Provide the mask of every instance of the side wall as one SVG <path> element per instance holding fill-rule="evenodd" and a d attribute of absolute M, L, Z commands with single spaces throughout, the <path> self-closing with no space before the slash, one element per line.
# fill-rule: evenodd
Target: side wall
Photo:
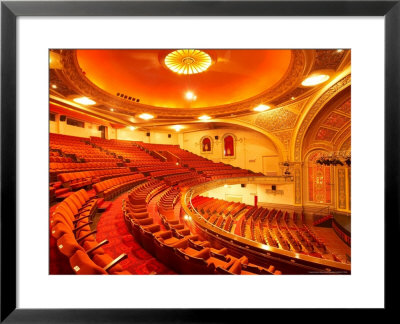
<path fill-rule="evenodd" d="M 201 195 L 229 201 L 239 201 L 246 204 L 254 206 L 254 197 L 258 196 L 258 205 L 276 204 L 285 205 L 294 205 L 294 192 L 292 183 L 285 184 L 276 185 L 276 191 L 271 191 L 271 185 L 251 184 L 247 184 L 242 188 L 240 184 L 234 185 L 228 185 L 210 190 Z"/>
<path fill-rule="evenodd" d="M 279 160 L 277 150 L 274 145 L 266 136 L 254 131 L 238 130 L 226 128 L 227 129 L 219 129 L 186 133 L 183 134 L 183 148 L 196 154 L 217 162 L 224 162 L 239 167 L 257 172 L 264 172 L 266 163 L 270 159 Z M 223 155 L 224 145 L 222 140 L 224 135 L 229 133 L 236 136 L 236 153 L 234 157 L 225 158 Z M 211 153 L 201 153 L 201 139 L 205 136 L 210 136 L 213 140 L 213 148 Z M 278 163 L 275 163 L 275 169 L 270 171 L 275 171 L 280 176 L 280 171 Z M 214 136 L 219 136 L 217 141 Z"/>

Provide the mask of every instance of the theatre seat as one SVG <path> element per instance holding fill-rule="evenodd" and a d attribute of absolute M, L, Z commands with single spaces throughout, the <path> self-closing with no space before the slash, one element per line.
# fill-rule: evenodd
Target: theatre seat
<path fill-rule="evenodd" d="M 77 274 L 84 275 L 107 274 L 107 273 L 103 268 L 99 266 L 89 258 L 89 256 L 84 252 L 79 250 L 75 252 L 75 254 L 71 256 L 70 260 L 70 264 L 72 268 L 75 272 Z"/>
<path fill-rule="evenodd" d="M 57 246 L 60 252 L 66 256 L 70 258 L 75 252 L 79 250 L 83 252 L 85 252 L 83 248 L 76 240 L 74 235 L 72 234 L 67 233 L 63 235 L 57 240 Z"/>

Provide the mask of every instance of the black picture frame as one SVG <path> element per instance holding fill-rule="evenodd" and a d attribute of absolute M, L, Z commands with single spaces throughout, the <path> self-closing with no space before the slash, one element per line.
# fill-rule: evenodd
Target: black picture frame
<path fill-rule="evenodd" d="M 399 277 L 393 265 L 397 247 L 393 239 L 399 237 L 400 196 L 399 191 L 399 165 L 400 147 L 399 143 L 400 119 L 400 0 L 393 1 L 135 1 L 123 2 L 101 1 L 64 2 L 56 1 L 5 1 L 1 3 L 1 242 L 1 322 L 12 323 L 95 323 L 162 322 L 187 323 L 236 321 L 244 311 L 247 317 L 249 309 L 245 310 L 218 309 L 210 313 L 203 310 L 183 309 L 16 309 L 16 277 L 16 136 L 16 19 L 20 16 L 384 16 L 385 22 L 385 186 L 385 310 L 393 310 L 396 306 L 398 298 L 391 298 L 399 284 Z M 265 310 L 253 310 L 250 317 L 262 319 L 265 315 Z M 364 270 L 373 272 L 373 259 L 370 268 Z"/>

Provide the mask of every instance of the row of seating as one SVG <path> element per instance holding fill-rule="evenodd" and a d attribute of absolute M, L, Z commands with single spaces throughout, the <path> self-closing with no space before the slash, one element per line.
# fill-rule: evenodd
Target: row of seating
<path fill-rule="evenodd" d="M 50 173 L 55 172 L 59 173 L 66 172 L 70 172 L 78 170 L 96 170 L 108 168 L 108 169 L 117 168 L 121 167 L 116 164 L 118 163 L 110 162 L 99 162 L 77 163 L 61 163 L 51 162 L 49 166 L 50 170 Z"/>
<path fill-rule="evenodd" d="M 189 172 L 191 173 L 176 174 L 168 176 L 164 176 L 163 179 L 169 186 L 174 186 L 179 184 L 183 184 L 184 186 L 184 182 L 187 180 L 196 180 L 196 182 L 199 183 L 201 182 L 197 181 L 197 180 L 204 179 L 204 177 L 195 173 Z"/>
<path fill-rule="evenodd" d="M 49 158 L 49 162 L 67 163 L 73 162 L 73 159 L 71 157 L 55 156 L 50 156 Z"/>
<path fill-rule="evenodd" d="M 115 158 L 109 155 L 95 146 L 91 145 L 87 138 L 73 137 L 57 134 L 51 134 L 50 139 L 50 148 L 58 150 L 64 154 L 68 154 L 73 155 L 78 161 L 82 161 L 91 162 L 89 159 L 97 159 L 93 162 L 117 162 Z"/>
<path fill-rule="evenodd" d="M 177 220 L 169 220 L 162 216 L 162 225 L 154 223 L 154 219 L 147 212 L 146 203 L 149 199 L 148 195 L 153 191 L 153 187 L 142 185 L 133 189 L 129 196 L 134 196 L 135 205 L 131 203 L 131 198 L 124 203 L 123 208 L 125 219 L 128 229 L 139 243 L 150 253 L 158 259 L 179 273 L 196 274 L 258 274 L 262 273 L 269 274 L 275 273 L 280 275 L 280 272 L 275 270 L 272 266 L 268 270 L 249 263 L 247 257 L 236 258 L 228 254 L 228 250 L 224 248 L 217 250 L 212 248 L 209 242 L 200 240 L 198 235 L 192 235 L 189 229 L 187 228 Z M 136 195 L 143 191 L 144 195 Z M 153 186 L 158 186 L 156 182 Z"/>
<path fill-rule="evenodd" d="M 180 174 L 184 173 L 192 175 L 197 175 L 197 174 L 192 172 L 187 169 L 181 168 L 178 169 L 166 170 L 151 172 L 150 171 L 150 175 L 155 178 L 162 178 L 168 176 Z"/>
<path fill-rule="evenodd" d="M 140 183 L 147 179 L 149 179 L 142 174 L 138 173 L 136 174 L 113 178 L 105 181 L 99 182 L 93 185 L 94 190 L 98 196 L 104 198 L 105 200 L 109 200 L 113 198 L 123 192 L 128 190 L 139 183 Z"/>
<path fill-rule="evenodd" d="M 81 189 L 71 195 L 58 205 L 51 217 L 50 223 L 51 225 L 51 234 L 57 242 L 57 247 L 59 251 L 69 259 L 70 266 L 76 274 L 88 275 L 89 274 L 131 274 L 122 268 L 118 263 L 128 256 L 124 254 L 113 260 L 102 248 L 108 241 L 97 242 L 95 236 L 96 230 L 92 231 L 90 227 L 91 220 L 97 208 L 97 198 L 90 198 L 85 190 Z"/>
<path fill-rule="evenodd" d="M 102 181 L 106 180 L 110 178 L 115 177 L 126 175 L 132 175 L 136 173 L 130 171 L 130 169 L 125 167 L 125 168 L 112 169 L 108 169 L 92 171 L 73 172 L 65 173 L 58 174 L 58 179 L 62 182 L 63 187 L 70 188 L 74 190 Z"/>
<path fill-rule="evenodd" d="M 260 207 L 252 207 L 243 209 L 235 218 L 230 219 L 224 214 L 236 204 L 207 197 L 197 196 L 192 199 L 192 203 L 194 207 L 202 216 L 209 223 L 222 229 L 235 234 L 257 242 L 286 250 L 292 250 L 298 253 L 318 257 L 330 258 L 335 261 L 341 262 L 336 256 L 329 251 L 323 243 L 307 225 L 303 224 L 301 229 L 298 228 L 295 221 L 297 217 L 295 212 L 291 217 L 288 212 Z M 293 223 L 290 227 L 289 222 Z M 233 214 L 235 209 L 233 207 Z"/>
<path fill-rule="evenodd" d="M 183 166 L 204 174 L 212 179 L 212 180 L 221 178 L 232 177 L 236 177 L 250 175 L 258 175 L 262 176 L 264 174 L 255 174 L 254 172 L 247 170 L 238 168 L 234 168 L 233 166 L 226 164 L 220 162 L 218 163 L 206 159 L 191 152 L 181 149 L 178 145 L 158 144 L 153 144 L 137 142 L 137 145 L 144 149 L 147 149 L 151 151 L 163 152 L 167 152 L 173 155 L 177 159 L 179 164 Z"/>

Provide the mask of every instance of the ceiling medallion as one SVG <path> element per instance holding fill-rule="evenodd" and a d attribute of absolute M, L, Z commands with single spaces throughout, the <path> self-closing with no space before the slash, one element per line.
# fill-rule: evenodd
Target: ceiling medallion
<path fill-rule="evenodd" d="M 203 72 L 207 70 L 210 66 L 212 62 L 211 58 L 208 54 L 204 52 L 199 50 L 187 49 L 180 49 L 182 50 L 177 50 L 170 53 L 166 56 L 164 61 L 166 66 L 172 71 L 179 74 L 195 74 Z"/>

